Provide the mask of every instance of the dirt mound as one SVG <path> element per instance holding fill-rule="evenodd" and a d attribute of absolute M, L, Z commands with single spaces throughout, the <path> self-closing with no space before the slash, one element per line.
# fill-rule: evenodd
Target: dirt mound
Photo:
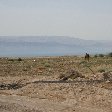
<path fill-rule="evenodd" d="M 59 78 L 63 81 L 68 80 L 70 77 L 70 79 L 74 79 L 78 77 L 83 78 L 85 77 L 82 75 L 82 74 L 75 70 L 70 70 L 66 72 L 66 74 L 59 75 L 61 76 Z"/>
<path fill-rule="evenodd" d="M 112 73 L 110 72 L 104 72 L 103 75 L 104 80 L 112 80 Z"/>

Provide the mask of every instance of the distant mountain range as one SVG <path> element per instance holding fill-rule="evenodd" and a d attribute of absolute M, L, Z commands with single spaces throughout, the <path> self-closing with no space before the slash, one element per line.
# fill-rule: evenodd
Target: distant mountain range
<path fill-rule="evenodd" d="M 67 55 L 79 55 L 87 53 L 85 52 L 92 54 L 103 53 L 107 53 L 112 52 L 112 41 L 107 41 L 100 40 L 102 41 L 92 40 L 85 40 L 77 38 L 70 37 L 64 36 L 0 36 L 0 56 L 50 56 Z"/>

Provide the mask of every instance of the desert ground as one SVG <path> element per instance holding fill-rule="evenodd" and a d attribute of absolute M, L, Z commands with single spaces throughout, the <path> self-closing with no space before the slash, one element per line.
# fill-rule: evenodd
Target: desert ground
<path fill-rule="evenodd" d="M 84 57 L 78 56 L 59 56 L 55 57 L 44 57 L 22 58 L 11 58 L 1 57 L 0 60 L 0 112 L 112 112 L 112 57 L 91 57 L 89 62 L 84 60 Z"/>

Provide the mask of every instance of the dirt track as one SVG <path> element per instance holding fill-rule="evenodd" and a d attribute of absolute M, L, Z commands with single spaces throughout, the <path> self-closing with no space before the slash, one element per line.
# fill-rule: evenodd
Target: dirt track
<path fill-rule="evenodd" d="M 55 81 L 51 83 L 48 82 L 50 81 L 43 81 L 43 83 L 37 79 L 30 78 L 31 80 L 28 81 L 30 82 L 29 84 L 27 79 L 27 82 L 26 80 L 20 83 L 28 83 L 28 84 L 18 89 L 12 89 L 6 90 L 8 89 L 0 90 L 0 112 L 45 112 L 75 112 L 111 112 L 112 108 L 112 88 L 109 86 L 112 86 L 112 82 L 92 82 L 94 83 L 86 82 L 77 82 L 67 83 L 63 82 L 59 83 Z M 108 88 L 108 89 L 105 88 L 109 87 Z"/>

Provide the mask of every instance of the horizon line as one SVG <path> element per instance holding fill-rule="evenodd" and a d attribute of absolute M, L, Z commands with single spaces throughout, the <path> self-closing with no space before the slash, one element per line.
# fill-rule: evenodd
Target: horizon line
<path fill-rule="evenodd" d="M 108 40 L 104 39 L 83 39 L 79 37 L 70 36 L 64 35 L 0 35 L 0 37 L 31 37 L 29 36 L 34 37 L 66 37 L 71 38 L 84 40 L 88 40 L 93 41 L 91 40 L 96 41 L 112 41 L 112 39 L 106 39 Z"/>

